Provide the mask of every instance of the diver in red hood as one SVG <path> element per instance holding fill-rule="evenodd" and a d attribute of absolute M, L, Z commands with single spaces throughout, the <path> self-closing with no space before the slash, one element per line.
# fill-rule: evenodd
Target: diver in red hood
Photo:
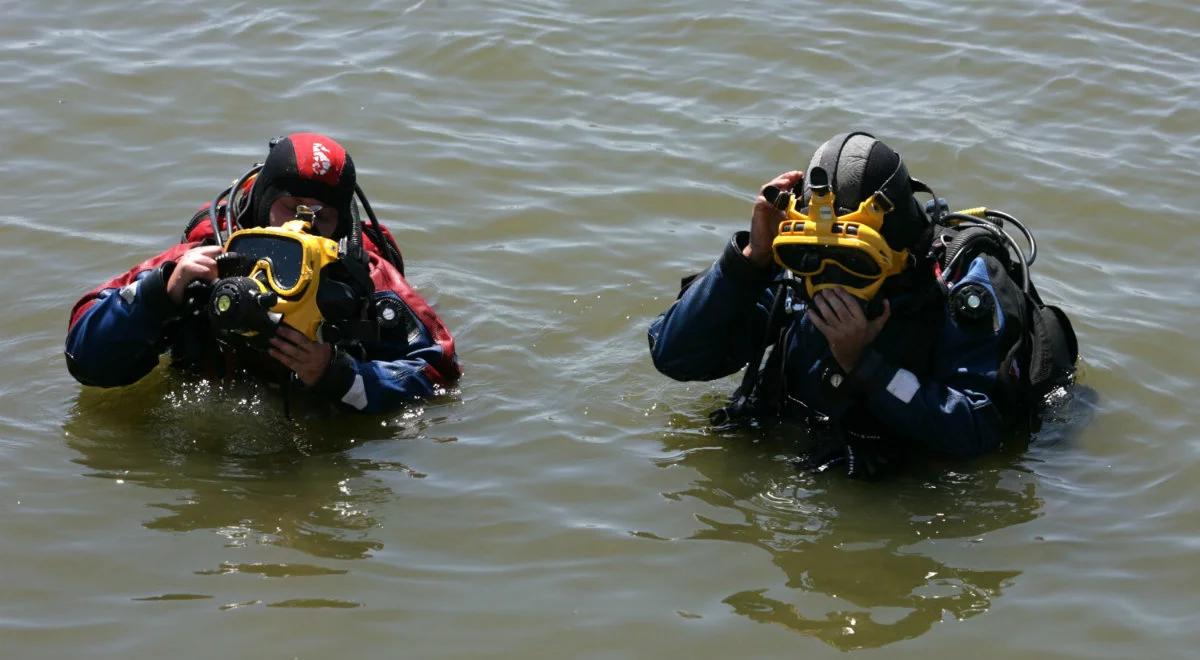
<path fill-rule="evenodd" d="M 83 384 L 104 387 L 128 385 L 148 374 L 168 350 L 173 365 L 208 377 L 228 377 L 240 372 L 298 383 L 349 409 L 370 413 L 390 411 L 409 401 L 433 395 L 453 385 L 461 374 L 452 336 L 426 301 L 405 281 L 402 256 L 390 233 L 377 220 L 356 182 L 354 162 L 341 144 L 319 133 L 296 133 L 273 140 L 264 164 L 253 168 L 192 218 L 180 243 L 108 281 L 79 300 L 72 310 L 66 344 L 68 371 Z M 253 301 L 260 301 L 262 321 L 257 330 L 223 331 L 221 313 L 229 301 L 213 299 L 211 284 L 228 281 L 242 284 Z M 317 320 L 313 337 L 289 324 L 288 303 Z M 355 194 L 370 220 L 361 221 Z M 239 245 L 240 260 L 224 248 Z"/>

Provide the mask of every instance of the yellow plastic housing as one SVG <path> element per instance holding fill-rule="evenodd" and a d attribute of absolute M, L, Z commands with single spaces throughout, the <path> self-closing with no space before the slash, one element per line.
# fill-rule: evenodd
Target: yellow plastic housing
<path fill-rule="evenodd" d="M 278 302 L 271 310 L 282 315 L 282 321 L 301 332 L 312 341 L 317 341 L 319 328 L 324 320 L 316 299 L 320 276 L 323 268 L 339 259 L 338 245 L 336 241 L 310 233 L 311 224 L 302 220 L 289 220 L 280 227 L 252 228 L 240 230 L 231 235 L 224 246 L 227 251 L 235 237 L 250 235 L 264 235 L 300 243 L 302 247 L 302 256 L 299 276 L 295 285 L 285 289 L 280 287 L 268 259 L 261 259 L 254 264 L 249 275 L 253 279 L 262 282 L 278 295 Z"/>
<path fill-rule="evenodd" d="M 894 251 L 879 232 L 886 212 L 877 193 L 861 203 L 856 211 L 840 216 L 836 216 L 835 197 L 831 190 L 819 195 L 814 190 L 806 214 L 795 208 L 800 201 L 797 196 L 789 194 L 790 199 L 772 247 L 776 262 L 781 266 L 804 278 L 806 291 L 810 297 L 822 290 L 830 288 L 842 288 L 858 298 L 869 301 L 875 296 L 885 279 L 903 271 L 908 262 L 908 250 Z M 784 246 L 807 248 L 817 251 L 853 250 L 866 256 L 878 266 L 878 274 L 864 274 L 832 258 L 822 258 L 818 267 L 804 272 L 796 268 L 798 264 L 789 264 L 780 259 L 780 248 Z M 821 273 L 829 264 L 836 264 L 844 270 L 862 278 L 871 280 L 869 284 L 858 286 L 827 282 L 813 284 L 813 277 Z"/>

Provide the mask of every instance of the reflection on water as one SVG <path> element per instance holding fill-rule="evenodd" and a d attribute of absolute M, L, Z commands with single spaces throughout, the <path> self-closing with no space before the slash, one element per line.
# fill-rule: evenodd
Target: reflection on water
<path fill-rule="evenodd" d="M 151 505 L 165 513 L 144 522 L 147 528 L 181 532 L 209 530 L 223 537 L 227 548 L 261 544 L 292 548 L 320 558 L 361 559 L 383 547 L 372 531 L 380 525 L 370 511 L 396 496 L 375 473 L 398 470 L 418 478 L 424 475 L 402 464 L 352 458 L 342 451 L 364 441 L 414 436 L 428 423 L 414 410 L 398 419 L 337 415 L 298 399 L 292 403 L 293 420 L 284 416 L 280 395 L 245 383 L 215 384 L 185 379 L 162 368 L 132 387 L 111 391 L 82 388 L 64 426 L 69 444 L 81 455 L 76 461 L 90 469 L 88 475 L 169 491 L 172 495 Z M 221 572 L 255 572 L 270 576 L 320 573 L 325 569 L 311 567 L 222 564 Z"/>
<path fill-rule="evenodd" d="M 815 637 L 842 650 L 875 647 L 921 635 L 946 618 L 963 619 L 982 614 L 1021 573 L 1008 566 L 989 568 L 946 559 L 944 555 L 960 555 L 983 534 L 1036 519 L 1042 506 L 1031 476 L 1014 457 L 993 457 L 959 472 L 943 464 L 882 483 L 853 482 L 840 475 L 816 475 L 795 470 L 784 442 L 742 433 L 714 437 L 682 433 L 669 435 L 664 442 L 675 455 L 668 463 L 690 467 L 702 476 L 685 491 L 666 494 L 675 499 L 691 497 L 734 514 L 720 518 L 697 516 L 703 524 L 690 538 L 746 543 L 766 551 L 784 574 L 786 589 L 753 587 L 731 594 L 722 601 L 736 612 L 758 622 L 776 624 Z"/>

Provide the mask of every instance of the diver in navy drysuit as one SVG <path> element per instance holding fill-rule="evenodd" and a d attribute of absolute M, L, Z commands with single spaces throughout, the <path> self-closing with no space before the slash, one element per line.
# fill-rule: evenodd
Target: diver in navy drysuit
<path fill-rule="evenodd" d="M 282 324 L 267 352 L 232 349 L 217 342 L 204 314 L 194 313 L 182 301 L 183 292 L 192 281 L 216 278 L 215 257 L 220 252 L 205 210 L 201 209 L 178 244 L 94 289 L 78 301 L 72 311 L 65 350 L 69 371 L 81 384 L 105 387 L 128 385 L 141 379 L 158 364 L 161 353 L 171 351 L 172 364 L 208 377 L 223 378 L 243 370 L 273 379 L 293 373 L 305 386 L 350 410 L 369 413 L 386 412 L 454 385 L 460 374 L 453 337 L 423 298 L 408 284 L 396 264 L 401 264 L 389 231 L 381 226 L 381 246 L 367 233 L 362 237 L 373 291 L 371 299 L 390 298 L 400 311 L 401 322 L 348 351 L 315 341 Z M 347 234 L 350 223 L 352 199 L 356 186 L 353 160 L 335 140 L 315 133 L 296 133 L 274 142 L 260 173 L 246 183 L 246 205 L 237 211 L 242 226 L 278 226 L 280 219 L 290 218 L 298 203 L 322 205 L 313 230 L 336 240 Z"/>
<path fill-rule="evenodd" d="M 910 192 L 885 217 L 882 234 L 894 248 L 907 248 L 915 260 L 904 272 L 886 279 L 877 297 L 885 302 L 879 315 L 869 320 L 861 303 L 841 289 L 825 289 L 801 306 L 801 297 L 788 292 L 789 304 L 779 305 L 784 318 L 769 340 L 776 343 L 758 377 L 755 399 L 744 413 L 755 417 L 796 414 L 810 423 L 811 463 L 819 469 L 844 462 L 852 474 L 870 476 L 919 449 L 960 457 L 974 457 L 997 449 L 1011 426 L 1006 397 L 998 377 L 1011 341 L 999 303 L 989 323 L 960 324 L 949 313 L 945 291 L 939 289 L 930 263 L 924 259 L 932 237 L 931 222 Z M 711 267 L 685 284 L 676 301 L 650 325 L 648 336 L 653 363 L 661 373 L 680 381 L 707 381 L 730 375 L 747 366 L 763 340 L 767 319 L 785 271 L 772 260 L 771 245 L 783 216 L 761 193 L 755 207 L 750 231 L 737 232 Z M 885 175 L 903 166 L 896 153 L 867 134 L 832 139 L 821 150 L 842 148 L 838 164 L 842 179 L 837 185 L 837 206 L 852 210 L 878 186 Z M 987 263 L 979 256 L 950 289 L 975 283 L 994 296 Z M 785 191 L 805 180 L 804 172 L 784 173 L 768 184 Z"/>

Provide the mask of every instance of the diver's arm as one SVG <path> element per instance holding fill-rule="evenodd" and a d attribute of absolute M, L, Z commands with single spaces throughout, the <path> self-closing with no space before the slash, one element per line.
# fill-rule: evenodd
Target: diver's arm
<path fill-rule="evenodd" d="M 178 308 L 168 296 L 166 286 L 175 266 L 175 260 L 192 246 L 181 244 L 113 279 L 81 298 L 73 308 L 65 348 L 68 370 L 81 384 L 108 387 L 132 384 L 144 376 L 158 364 L 160 354 L 166 349 L 165 324 L 178 315 Z"/>
<path fill-rule="evenodd" d="M 650 325 L 648 332 L 651 356 L 657 369 L 671 378 L 683 381 L 716 379 L 736 372 L 747 364 L 757 343 L 761 340 L 770 300 L 768 285 L 777 271 L 755 265 L 742 253 L 749 239 L 748 231 L 735 234 L 718 260 L 706 271 L 693 280 L 670 307 Z"/>
<path fill-rule="evenodd" d="M 428 318 L 432 310 L 415 311 L 407 303 L 403 307 L 406 322 L 383 332 L 382 340 L 367 345 L 367 359 L 360 359 L 340 350 L 335 351 L 325 374 L 315 386 L 336 402 L 363 413 L 384 413 L 393 411 L 408 403 L 442 393 L 456 382 L 460 373 L 452 339 L 439 321 L 431 324 Z M 393 290 L 375 294 L 400 299 Z"/>
<path fill-rule="evenodd" d="M 947 315 L 940 332 L 934 372 L 923 379 L 886 361 L 878 352 L 868 348 L 847 379 L 850 385 L 867 397 L 869 407 L 881 422 L 918 444 L 940 452 L 959 457 L 974 457 L 995 450 L 1001 442 L 1008 427 L 994 397 L 1001 387 L 997 377 L 1001 352 L 1002 330 L 988 326 L 973 329 L 958 327 Z M 981 271 L 973 269 L 969 277 L 979 277 Z"/>
<path fill-rule="evenodd" d="M 707 271 L 686 281 L 676 302 L 653 322 L 647 332 L 653 363 L 660 372 L 676 380 L 713 380 L 736 372 L 747 364 L 762 338 L 771 300 L 767 286 L 778 272 L 773 259 L 772 243 L 784 214 L 766 197 L 768 188 L 791 190 L 804 178 L 802 171 L 783 172 L 760 188 L 751 215 L 750 230 L 737 232 L 720 257 Z"/>

